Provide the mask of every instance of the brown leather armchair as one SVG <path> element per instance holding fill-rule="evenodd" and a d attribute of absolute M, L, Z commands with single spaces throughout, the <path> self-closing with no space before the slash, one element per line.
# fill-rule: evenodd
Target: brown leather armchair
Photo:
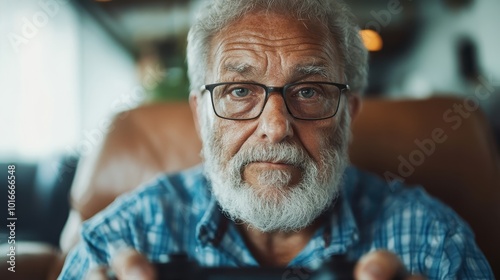
<path fill-rule="evenodd" d="M 453 104 L 463 104 L 463 100 L 452 98 L 434 98 L 426 100 L 406 100 L 398 101 L 376 100 L 365 100 L 361 113 L 352 125 L 354 138 L 350 151 L 351 161 L 359 167 L 374 172 L 385 178 L 403 180 L 409 184 L 422 184 L 427 191 L 452 207 L 470 224 L 476 234 L 477 242 L 487 257 L 496 274 L 500 274 L 500 242 L 496 241 L 500 234 L 500 164 L 497 150 L 487 123 L 480 111 L 472 112 L 466 117 L 453 111 Z M 116 117 L 101 145 L 79 165 L 71 194 L 72 209 L 61 238 L 61 252 L 55 253 L 52 249 L 42 250 L 47 263 L 44 273 L 30 274 L 29 279 L 53 279 L 60 271 L 65 255 L 78 240 L 79 225 L 112 202 L 119 195 L 134 188 L 159 173 L 177 171 L 200 162 L 199 152 L 201 145 L 195 131 L 191 113 L 186 103 L 147 105 L 121 114 Z M 29 261 L 19 263 L 18 270 L 29 269 L 20 265 Z"/>

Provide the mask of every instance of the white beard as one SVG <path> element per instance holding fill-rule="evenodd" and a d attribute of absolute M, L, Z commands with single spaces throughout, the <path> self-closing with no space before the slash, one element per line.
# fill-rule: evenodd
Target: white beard
<path fill-rule="evenodd" d="M 242 222 L 263 232 L 270 232 L 279 231 L 284 232 L 297 231 L 308 226 L 335 201 L 338 195 L 343 173 L 349 162 L 347 150 L 350 138 L 350 118 L 348 110 L 344 109 L 339 117 L 340 121 L 337 128 L 331 137 L 323 141 L 320 155 L 321 161 L 316 163 L 300 145 L 288 142 L 273 144 L 262 144 L 249 147 L 243 147 L 231 158 L 227 154 L 221 139 L 221 135 L 216 135 L 211 130 L 208 121 L 201 122 L 201 133 L 204 140 L 202 154 L 205 160 L 205 173 L 212 186 L 212 193 L 227 216 L 236 222 Z M 256 161 L 278 161 L 290 164 L 301 170 L 302 176 L 298 184 L 290 186 L 292 175 L 288 172 L 281 170 L 267 170 L 260 173 L 257 179 L 259 186 L 251 186 L 241 178 L 246 165 Z"/>

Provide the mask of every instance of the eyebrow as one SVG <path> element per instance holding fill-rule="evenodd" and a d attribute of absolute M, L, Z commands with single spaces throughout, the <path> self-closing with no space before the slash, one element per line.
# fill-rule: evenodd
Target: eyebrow
<path fill-rule="evenodd" d="M 328 79 L 329 75 L 330 71 L 329 71 L 327 66 L 323 65 L 316 65 L 312 64 L 314 65 L 299 65 L 295 67 L 294 72 L 294 78 L 302 77 L 307 76 L 311 76 L 318 75 Z"/>
<path fill-rule="evenodd" d="M 255 75 L 255 68 L 252 66 L 246 63 L 232 64 L 230 63 L 223 66 L 225 72 L 232 72 L 237 73 L 244 77 L 247 77 L 251 75 Z"/>

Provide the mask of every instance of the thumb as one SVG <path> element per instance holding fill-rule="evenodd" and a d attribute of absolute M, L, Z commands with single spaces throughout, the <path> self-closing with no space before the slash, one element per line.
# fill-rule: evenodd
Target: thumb
<path fill-rule="evenodd" d="M 138 252 L 132 249 L 125 249 L 120 251 L 112 261 L 111 266 L 116 274 L 118 279 L 123 280 L 156 280 L 156 273 L 155 269 L 152 264 L 148 261 L 146 257 L 142 255 Z"/>
<path fill-rule="evenodd" d="M 372 252 L 362 257 L 356 265 L 354 272 L 355 279 L 360 280 L 381 280 L 398 279 L 406 276 L 406 270 L 404 266 L 398 257 L 394 254 L 388 251 L 379 250 L 381 251 Z"/>

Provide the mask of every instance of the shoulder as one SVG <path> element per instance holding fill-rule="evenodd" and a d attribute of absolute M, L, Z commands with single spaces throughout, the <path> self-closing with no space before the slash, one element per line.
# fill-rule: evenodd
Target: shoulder
<path fill-rule="evenodd" d="M 388 182 L 378 176 L 355 169 L 351 169 L 349 175 L 351 184 L 347 185 L 346 193 L 350 204 L 366 246 L 363 250 L 386 249 L 398 254 L 408 269 L 414 273 L 420 273 L 431 278 L 455 278 L 461 275 L 474 275 L 470 278 L 490 279 L 490 270 L 487 262 L 474 241 L 474 235 L 468 224 L 450 208 L 437 199 L 432 197 L 420 186 L 406 186 L 402 182 L 394 181 Z"/>
<path fill-rule="evenodd" d="M 350 182 L 350 190 L 347 190 L 348 198 L 354 211 L 362 214 L 369 215 L 365 219 L 375 219 L 379 227 L 392 226 L 410 227 L 414 230 L 423 230 L 426 225 L 431 227 L 424 229 L 430 231 L 451 231 L 462 230 L 466 233 L 472 235 L 472 233 L 467 224 L 449 207 L 437 199 L 428 194 L 422 186 L 408 186 L 400 181 L 388 181 L 376 175 L 354 168 L 350 168 L 348 175 Z"/>
<path fill-rule="evenodd" d="M 176 173 L 170 174 L 162 174 L 134 190 L 120 196 L 111 204 L 105 209 L 86 222 L 86 227 L 89 228 L 93 226 L 97 226 L 110 219 L 122 218 L 127 219 L 140 214 L 145 218 L 158 212 L 159 208 L 173 208 L 192 203 L 196 199 L 198 195 L 205 195 L 206 183 L 200 166 L 199 166 Z"/>
<path fill-rule="evenodd" d="M 103 256 L 101 261 L 105 263 L 111 254 L 124 247 L 132 247 L 144 252 L 155 243 L 162 243 L 176 238 L 173 228 L 184 226 L 191 221 L 193 216 L 197 216 L 209 199 L 206 194 L 206 183 L 200 166 L 173 174 L 164 174 L 160 176 L 131 192 L 118 197 L 114 202 L 105 209 L 83 224 L 81 235 L 88 245 L 95 248 L 95 254 Z"/>

